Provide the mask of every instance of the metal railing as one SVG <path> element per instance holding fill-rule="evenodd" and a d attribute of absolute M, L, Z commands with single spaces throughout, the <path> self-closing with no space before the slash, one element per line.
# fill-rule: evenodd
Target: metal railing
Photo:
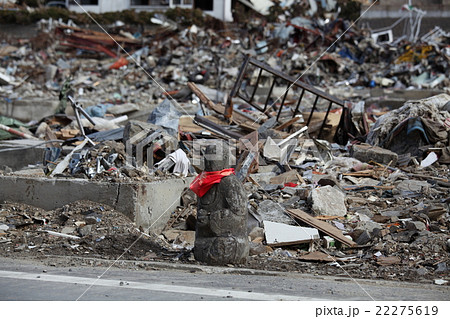
<path fill-rule="evenodd" d="M 298 99 L 295 102 L 295 109 L 292 113 L 292 119 L 298 114 L 302 99 L 303 99 L 305 92 L 309 92 L 315 96 L 313 104 L 306 126 L 311 122 L 312 116 L 316 110 L 319 99 L 323 99 L 329 102 L 325 117 L 319 131 L 318 136 L 319 138 L 325 125 L 332 106 L 334 104 L 344 107 L 344 101 L 343 101 L 320 90 L 308 84 L 295 79 L 251 57 L 247 56 L 244 61 L 241 67 L 236 81 L 227 101 L 224 117 L 230 119 L 233 111 L 233 98 L 238 97 L 253 107 L 271 117 L 269 113 L 270 109 L 276 105 L 269 105 L 273 90 L 276 84 L 281 81 L 286 83 L 286 89 L 281 98 L 281 104 L 278 109 L 276 117 L 278 122 L 283 110 L 289 91 L 300 88 L 301 92 Z M 261 105 L 254 101 L 255 95 L 261 80 L 263 70 L 273 77 L 269 91 L 266 96 L 264 106 Z M 251 78 L 251 73 L 254 69 L 258 74 L 253 90 L 250 94 L 243 90 L 242 86 L 245 79 Z"/>

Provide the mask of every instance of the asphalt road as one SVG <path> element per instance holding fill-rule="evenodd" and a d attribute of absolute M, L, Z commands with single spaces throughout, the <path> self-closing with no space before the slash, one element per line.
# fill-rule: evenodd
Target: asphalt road
<path fill-rule="evenodd" d="M 450 287 L 396 282 L 360 280 L 356 281 L 349 278 L 325 278 L 288 273 L 271 273 L 254 275 L 238 273 L 223 273 L 220 268 L 206 267 L 202 270 L 171 270 L 159 269 L 153 270 L 123 269 L 99 267 L 52 267 L 31 261 L 22 261 L 0 258 L 0 301 L 54 301 L 68 301 L 83 300 L 104 301 L 111 300 L 134 301 L 144 300 L 151 301 L 242 300 L 247 301 L 252 300 L 331 301 L 375 300 L 379 301 L 402 300 L 421 300 L 450 301 Z"/>

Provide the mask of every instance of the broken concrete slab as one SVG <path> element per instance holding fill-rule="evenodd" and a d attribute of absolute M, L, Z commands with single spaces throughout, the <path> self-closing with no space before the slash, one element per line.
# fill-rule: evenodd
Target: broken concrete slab
<path fill-rule="evenodd" d="M 267 245 L 274 247 L 304 243 L 309 243 L 315 240 L 320 239 L 318 230 L 314 228 L 303 227 L 287 225 L 285 224 L 267 221 L 262 222 L 264 225 L 266 241 Z"/>
<path fill-rule="evenodd" d="M 0 201 L 12 201 L 20 203 L 24 203 L 45 209 L 54 209 L 79 200 L 86 200 L 109 205 L 126 216 L 145 231 L 160 233 L 165 226 L 172 212 L 179 203 L 182 191 L 189 185 L 193 178 L 179 179 L 168 179 L 151 182 L 116 182 L 96 181 L 72 178 L 43 178 L 8 176 L 0 176 Z"/>
<path fill-rule="evenodd" d="M 29 165 L 35 165 L 42 162 L 45 149 L 45 145 L 39 145 L 43 141 L 39 141 L 26 139 L 27 140 L 9 140 L 0 142 L 0 169 L 5 166 L 11 168 L 13 171 L 21 169 Z"/>
<path fill-rule="evenodd" d="M 135 111 L 139 110 L 139 106 L 133 103 L 124 103 L 126 104 L 121 104 L 112 106 L 107 109 L 107 113 L 109 113 L 115 115 L 120 115 Z"/>
<path fill-rule="evenodd" d="M 313 204 L 312 208 L 314 212 L 320 215 L 333 216 L 345 216 L 347 213 L 347 209 L 345 205 L 345 194 L 341 192 L 338 188 L 327 185 L 327 186 L 316 188 L 311 191 L 311 200 Z"/>
<path fill-rule="evenodd" d="M 370 233 L 371 233 L 376 229 L 381 229 L 383 228 L 382 225 L 376 222 L 372 221 L 360 221 L 355 228 L 364 230 Z"/>
<path fill-rule="evenodd" d="M 406 191 L 423 193 L 422 192 L 429 189 L 431 185 L 426 181 L 412 180 L 403 180 L 403 181 L 396 183 L 396 188 L 401 191 Z"/>
<path fill-rule="evenodd" d="M 358 145 L 356 144 L 352 146 L 350 153 L 351 156 L 363 162 L 367 162 L 374 161 L 378 163 L 384 164 L 388 164 L 393 166 L 397 163 L 398 159 L 398 155 L 392 151 L 375 146 L 372 146 L 368 144 L 360 144 Z"/>
<path fill-rule="evenodd" d="M 258 204 L 260 205 L 257 210 L 258 214 L 262 217 L 263 221 L 268 221 L 286 224 L 291 225 L 295 225 L 294 221 L 285 213 L 285 209 L 281 205 L 270 200 L 265 200 Z"/>

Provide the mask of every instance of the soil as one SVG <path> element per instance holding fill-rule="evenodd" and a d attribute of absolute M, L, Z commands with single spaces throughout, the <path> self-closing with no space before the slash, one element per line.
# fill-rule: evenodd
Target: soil
<path fill-rule="evenodd" d="M 23 204 L 7 202 L 0 205 L 0 225 L 8 225 L 8 230 L 0 230 L 0 255 L 9 258 L 42 260 L 54 265 L 52 257 L 68 257 L 64 263 L 59 259 L 58 266 L 94 265 L 103 265 L 102 260 L 160 261 L 196 265 L 202 265 L 193 258 L 192 247 L 184 248 L 169 242 L 164 236 L 148 235 L 140 231 L 127 217 L 107 206 L 87 201 L 79 201 L 50 211 Z M 296 272 L 322 276 L 337 276 L 359 278 L 430 283 L 439 278 L 449 279 L 447 265 L 449 257 L 445 247 L 444 236 L 431 234 L 424 243 L 432 251 L 425 253 L 422 247 L 406 244 L 398 244 L 394 247 L 389 243 L 384 243 L 384 247 L 372 246 L 365 249 L 329 249 L 328 253 L 336 258 L 346 257 L 347 261 L 329 262 L 325 263 L 300 261 L 299 257 L 308 253 L 305 246 L 278 248 L 268 252 L 248 257 L 246 265 L 228 265 L 229 267 L 286 272 Z M 379 265 L 375 253 L 395 248 L 400 258 L 399 263 L 394 265 Z M 68 238 L 48 233 L 46 231 L 56 232 L 78 237 Z M 323 249 L 316 245 L 316 251 Z M 173 220 L 169 222 L 177 227 Z"/>

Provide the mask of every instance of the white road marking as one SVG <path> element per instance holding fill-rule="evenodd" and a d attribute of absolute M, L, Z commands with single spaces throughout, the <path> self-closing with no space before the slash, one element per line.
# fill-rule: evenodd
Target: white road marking
<path fill-rule="evenodd" d="M 229 297 L 248 300 L 271 301 L 285 300 L 288 301 L 322 301 L 327 299 L 303 297 L 289 295 L 271 294 L 230 290 L 174 285 L 156 284 L 136 282 L 127 282 L 128 285 L 119 286 L 120 280 L 116 280 L 98 279 L 94 286 L 100 286 L 124 289 L 136 289 L 174 293 L 183 294 L 190 294 L 206 296 L 223 297 Z M 0 271 L 0 277 L 7 278 L 25 280 L 29 280 L 75 284 L 91 285 L 96 279 L 92 278 L 69 276 L 31 273 L 6 271 Z"/>

